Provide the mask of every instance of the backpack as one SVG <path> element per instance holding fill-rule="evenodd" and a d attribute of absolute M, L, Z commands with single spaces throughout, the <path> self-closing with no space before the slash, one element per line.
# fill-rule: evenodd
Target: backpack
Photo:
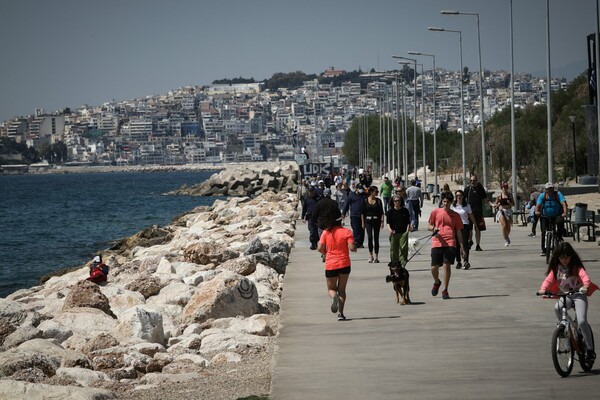
<path fill-rule="evenodd" d="M 561 214 L 562 209 L 560 203 L 559 199 L 558 192 L 554 191 L 552 199 L 548 194 L 549 193 L 544 193 L 541 206 L 542 214 L 547 217 L 555 217 Z"/>

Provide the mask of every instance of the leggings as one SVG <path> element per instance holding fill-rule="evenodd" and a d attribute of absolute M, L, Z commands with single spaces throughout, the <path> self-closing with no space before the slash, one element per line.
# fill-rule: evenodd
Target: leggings
<path fill-rule="evenodd" d="M 591 329 L 587 321 L 587 314 L 588 302 L 587 295 L 581 293 L 577 293 L 572 296 L 567 298 L 567 309 L 575 308 L 575 310 L 579 326 L 581 330 L 584 341 L 586 343 L 587 349 L 592 349 Z M 557 301 L 555 308 L 555 312 L 558 320 L 560 321 L 562 317 L 562 298 Z"/>
<path fill-rule="evenodd" d="M 456 234 L 462 234 L 464 253 L 465 251 L 464 262 L 469 262 L 469 255 L 470 247 L 468 243 L 469 232 L 471 231 L 470 225 L 464 224 L 463 229 Z M 461 261 L 460 245 L 457 238 L 456 243 L 456 257 L 457 263 Z"/>
<path fill-rule="evenodd" d="M 379 236 L 381 224 L 381 219 L 373 219 L 365 221 L 365 227 L 367 235 L 369 253 L 373 254 L 373 249 L 376 255 L 379 253 Z"/>

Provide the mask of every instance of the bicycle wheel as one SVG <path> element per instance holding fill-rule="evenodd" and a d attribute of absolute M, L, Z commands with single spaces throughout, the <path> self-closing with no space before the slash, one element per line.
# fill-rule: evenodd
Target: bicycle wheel
<path fill-rule="evenodd" d="M 558 374 L 563 377 L 569 376 L 573 368 L 574 354 L 574 350 L 570 342 L 570 335 L 564 326 L 558 326 L 553 333 L 551 354 L 554 366 Z"/>
<path fill-rule="evenodd" d="M 582 369 L 586 372 L 590 371 L 592 368 L 595 360 L 590 360 L 586 358 L 586 347 L 583 340 L 581 333 L 579 333 L 578 348 L 579 346 L 580 351 L 578 354 L 579 362 Z M 594 340 L 593 333 L 590 326 L 590 331 L 592 342 L 592 348 L 595 348 L 594 344 Z"/>
<path fill-rule="evenodd" d="M 554 249 L 554 235 L 552 231 L 547 231 L 546 234 L 545 242 L 546 258 L 546 263 L 549 263 L 552 253 Z"/>

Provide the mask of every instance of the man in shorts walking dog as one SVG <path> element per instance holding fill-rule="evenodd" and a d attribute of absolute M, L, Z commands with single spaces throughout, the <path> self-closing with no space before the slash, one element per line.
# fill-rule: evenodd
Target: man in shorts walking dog
<path fill-rule="evenodd" d="M 433 210 L 430 215 L 428 229 L 433 232 L 431 255 L 431 272 L 434 279 L 434 283 L 431 292 L 432 296 L 437 296 L 440 287 L 443 283 L 439 278 L 439 269 L 442 265 L 444 269 L 444 275 L 442 297 L 444 299 L 449 299 L 448 289 L 451 273 L 451 265 L 455 262 L 456 241 L 457 239 L 460 246 L 461 255 L 464 257 L 464 245 L 461 232 L 463 228 L 463 224 L 459 214 L 454 211 L 450 208 L 454 199 L 451 192 L 446 192 L 441 195 L 442 208 L 438 208 Z"/>

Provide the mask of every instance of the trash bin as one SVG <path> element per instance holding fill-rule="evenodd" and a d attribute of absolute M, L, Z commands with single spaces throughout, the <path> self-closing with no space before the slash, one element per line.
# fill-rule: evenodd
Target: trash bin
<path fill-rule="evenodd" d="M 582 222 L 586 220 L 587 206 L 587 204 L 583 203 L 576 203 L 574 208 L 573 211 L 573 217 L 574 221 Z"/>
<path fill-rule="evenodd" d="M 427 184 L 427 192 L 429 193 L 433 193 L 433 189 L 434 185 L 432 184 Z"/>

